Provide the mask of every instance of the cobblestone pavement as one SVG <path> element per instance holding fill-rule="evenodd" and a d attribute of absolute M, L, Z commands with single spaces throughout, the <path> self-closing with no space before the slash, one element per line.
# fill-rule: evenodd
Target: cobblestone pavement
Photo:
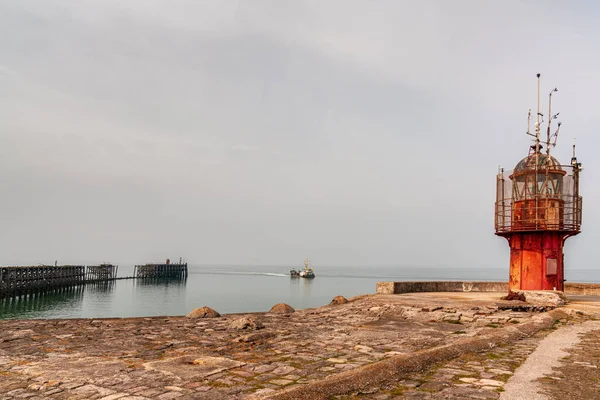
<path fill-rule="evenodd" d="M 594 331 L 581 335 L 581 343 L 566 351 L 570 354 L 562 360 L 560 367 L 554 369 L 554 373 L 541 380 L 542 390 L 550 399 L 600 399 L 600 330 L 594 330 Z"/>
<path fill-rule="evenodd" d="M 531 312 L 506 309 L 507 302 L 496 301 L 488 295 L 474 294 L 470 296 L 413 294 L 362 296 L 346 304 L 303 310 L 288 314 L 262 313 L 226 316 L 210 319 L 189 319 L 181 317 L 106 319 L 0 321 L 0 399 L 32 398 L 127 400 L 150 398 L 165 399 L 235 399 L 254 398 L 349 370 L 393 356 L 450 343 L 460 338 L 477 335 L 481 330 L 521 323 L 532 317 Z M 401 382 L 396 386 L 360 398 L 496 398 L 503 383 L 516 367 L 534 348 L 542 334 L 483 354 L 467 355 Z M 232 328 L 232 322 L 246 316 L 262 322 L 264 329 L 246 331 Z"/>
<path fill-rule="evenodd" d="M 533 336 L 508 345 L 498 347 L 487 352 L 465 354 L 451 361 L 435 365 L 424 373 L 414 374 L 399 381 L 397 385 L 381 389 L 374 393 L 337 396 L 337 400 L 435 399 L 498 399 L 504 391 L 503 387 L 516 370 L 537 347 L 540 341 L 553 331 L 567 325 L 578 324 L 591 318 L 580 314 L 573 314 L 570 318 L 559 321 L 552 329 L 542 330 Z M 571 354 L 562 361 L 560 368 L 555 369 L 554 373 L 541 379 L 543 393 L 550 399 L 575 399 L 596 400 L 600 398 L 600 331 L 596 330 L 584 335 L 581 343 L 572 349 Z"/>

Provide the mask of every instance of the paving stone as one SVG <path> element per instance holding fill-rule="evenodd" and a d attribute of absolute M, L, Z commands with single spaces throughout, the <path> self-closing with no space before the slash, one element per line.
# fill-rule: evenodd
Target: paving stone
<path fill-rule="evenodd" d="M 78 387 L 73 390 L 73 393 L 78 394 L 84 394 L 88 395 L 97 394 L 101 394 L 102 396 L 106 396 L 115 393 L 115 391 L 114 390 L 102 388 L 98 386 L 89 384 L 82 386 Z"/>
<path fill-rule="evenodd" d="M 512 375 L 513 373 L 512 371 L 501 369 L 491 368 L 493 369 L 489 369 L 489 373 L 490 372 L 497 375 Z"/>
<path fill-rule="evenodd" d="M 115 393 L 101 398 L 100 400 L 116 400 L 130 395 L 127 393 Z"/>
<path fill-rule="evenodd" d="M 65 382 L 60 385 L 60 388 L 64 390 L 71 390 L 79 387 L 84 386 L 84 384 L 79 382 Z"/>
<path fill-rule="evenodd" d="M 140 396 L 126 396 L 128 397 L 123 397 L 118 400 L 147 400 L 148 398 Z"/>
<path fill-rule="evenodd" d="M 288 379 L 273 379 L 275 380 L 271 380 L 270 382 L 276 385 L 282 386 L 283 385 L 287 385 L 291 383 L 293 383 L 293 381 Z"/>
<path fill-rule="evenodd" d="M 165 400 L 169 400 L 181 397 L 182 396 L 184 396 L 184 394 L 180 392 L 176 391 L 172 391 L 160 395 L 156 398 L 158 399 Z"/>
<path fill-rule="evenodd" d="M 283 375 L 288 374 L 296 370 L 297 369 L 291 366 L 282 366 L 273 370 L 271 373 L 277 375 Z"/>
<path fill-rule="evenodd" d="M 267 364 L 265 365 L 260 365 L 254 368 L 253 371 L 255 373 L 264 373 L 272 371 L 277 368 L 276 366 Z"/>
<path fill-rule="evenodd" d="M 333 363 L 345 363 L 349 360 L 342 358 L 330 358 L 326 361 Z"/>
<path fill-rule="evenodd" d="M 176 386 L 165 386 L 164 389 L 170 391 L 184 391 L 184 389 L 180 387 Z"/>
<path fill-rule="evenodd" d="M 476 384 L 486 386 L 496 387 L 503 386 L 504 383 L 500 381 L 489 379 L 480 379 L 479 381 L 475 382 Z"/>
<path fill-rule="evenodd" d="M 20 399 L 27 399 L 32 398 L 38 396 L 38 394 L 36 393 L 26 392 L 22 392 L 24 393 L 20 393 L 13 397 Z"/>
<path fill-rule="evenodd" d="M 60 393 L 64 390 L 57 388 L 53 389 L 51 389 L 47 391 L 44 392 L 44 395 L 47 396 L 51 396 L 58 393 Z"/>
<path fill-rule="evenodd" d="M 264 389 L 260 389 L 254 392 L 255 395 L 260 396 L 268 395 L 268 394 L 276 392 L 275 391 L 275 390 L 271 388 L 262 388 Z"/>
<path fill-rule="evenodd" d="M 164 392 L 161 387 L 161 389 L 157 389 L 151 388 L 139 392 L 135 392 L 135 394 L 141 396 L 145 397 L 149 397 L 151 398 L 156 396 Z"/>

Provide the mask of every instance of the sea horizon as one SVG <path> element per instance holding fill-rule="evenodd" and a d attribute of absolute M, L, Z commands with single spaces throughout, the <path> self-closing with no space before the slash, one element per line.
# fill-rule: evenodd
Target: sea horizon
<path fill-rule="evenodd" d="M 319 307 L 328 304 L 334 296 L 340 295 L 349 298 L 359 295 L 375 293 L 377 281 L 508 281 L 508 268 L 391 267 L 314 266 L 316 279 L 289 278 L 289 269 L 299 266 L 215 265 L 188 265 L 189 274 L 187 279 L 154 280 L 126 279 L 94 284 L 0 301 L 0 319 L 148 317 L 153 316 L 182 316 L 199 307 L 209 306 L 221 313 L 265 312 L 278 303 L 286 303 L 297 309 Z M 600 272 L 587 270 L 566 268 L 567 282 L 600 283 Z M 119 277 L 132 276 L 134 265 L 119 265 Z"/>

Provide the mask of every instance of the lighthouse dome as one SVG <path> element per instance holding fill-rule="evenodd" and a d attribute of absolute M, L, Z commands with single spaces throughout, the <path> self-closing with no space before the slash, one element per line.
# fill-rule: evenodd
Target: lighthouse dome
<path fill-rule="evenodd" d="M 536 170 L 536 162 L 537 164 L 537 170 L 544 170 L 548 168 L 555 171 L 563 171 L 559 161 L 555 158 L 549 155 L 539 152 L 534 152 L 521 160 L 516 166 L 513 172 L 515 174 L 520 174 L 525 173 Z"/>

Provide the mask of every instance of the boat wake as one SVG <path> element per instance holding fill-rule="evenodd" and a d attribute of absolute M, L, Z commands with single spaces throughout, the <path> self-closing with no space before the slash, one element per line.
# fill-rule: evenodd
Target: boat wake
<path fill-rule="evenodd" d="M 278 273 L 265 272 L 253 271 L 193 271 L 192 273 L 204 274 L 213 275 L 242 275 L 246 276 L 250 275 L 255 276 L 253 275 L 263 276 L 286 277 L 290 276 L 288 274 Z"/>
<path fill-rule="evenodd" d="M 274 276 L 283 277 L 287 277 L 290 275 L 286 274 L 278 273 L 260 272 L 250 272 L 249 274 L 253 275 L 257 275 Z"/>

